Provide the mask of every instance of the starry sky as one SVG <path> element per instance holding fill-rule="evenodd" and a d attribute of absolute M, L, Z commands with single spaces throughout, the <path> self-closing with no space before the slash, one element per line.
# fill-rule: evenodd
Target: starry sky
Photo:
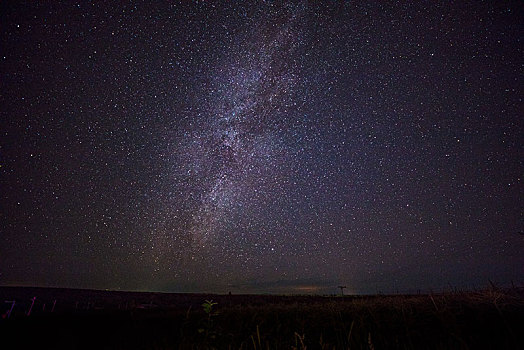
<path fill-rule="evenodd" d="M 0 11 L 0 285 L 12 285 L 183 292 L 286 293 L 335 293 L 339 284 L 347 286 L 346 293 L 402 292 L 448 288 L 478 288 L 493 283 L 524 283 L 523 99 L 523 7 L 520 1 L 465 1 L 309 1 L 273 1 L 87 2 L 1 1 Z"/>

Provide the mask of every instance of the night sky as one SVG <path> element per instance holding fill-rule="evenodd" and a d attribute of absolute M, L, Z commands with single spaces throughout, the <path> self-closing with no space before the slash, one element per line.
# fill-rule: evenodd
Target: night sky
<path fill-rule="evenodd" d="M 346 294 L 485 287 L 491 281 L 501 284 L 524 284 L 523 91 L 523 2 L 475 1 L 394 2 L 370 1 L 280 2 L 207 1 L 155 2 L 35 2 L 1 1 L 0 16 L 0 285 L 15 285 L 182 292 L 255 293 L 335 293 L 339 284 L 347 286 Z"/>

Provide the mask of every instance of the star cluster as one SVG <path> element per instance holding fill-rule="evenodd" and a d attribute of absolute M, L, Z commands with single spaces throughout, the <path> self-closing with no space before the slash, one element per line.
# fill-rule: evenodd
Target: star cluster
<path fill-rule="evenodd" d="M 173 291 L 298 292 L 332 293 L 341 282 L 355 293 L 393 292 L 454 286 L 471 289 L 491 281 L 523 283 L 522 92 L 522 4 L 510 1 L 410 2 L 228 2 L 189 2 L 143 4 L 131 2 L 115 6 L 95 2 L 71 4 L 2 2 L 1 6 L 0 105 L 1 119 L 0 162 L 0 284 Z"/>

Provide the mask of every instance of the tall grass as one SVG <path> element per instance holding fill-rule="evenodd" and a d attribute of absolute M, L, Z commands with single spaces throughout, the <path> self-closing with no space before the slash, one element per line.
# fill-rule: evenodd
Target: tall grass
<path fill-rule="evenodd" d="M 353 349 L 524 349 L 524 298 L 521 290 L 506 291 L 492 289 L 480 292 L 401 296 L 306 298 L 249 296 L 241 297 L 216 297 L 217 302 L 200 300 L 198 304 L 129 310 L 101 310 L 80 314 L 69 312 L 14 318 L 0 324 L 0 333 L 19 339 L 18 348 L 48 347 L 52 348 L 179 349 Z M 34 334 L 33 341 L 24 334 Z"/>

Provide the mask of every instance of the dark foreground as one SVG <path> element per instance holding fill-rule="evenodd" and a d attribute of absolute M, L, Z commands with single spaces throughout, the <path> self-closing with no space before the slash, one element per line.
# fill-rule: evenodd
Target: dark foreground
<path fill-rule="evenodd" d="M 79 290 L 1 287 L 0 292 L 1 303 L 0 338 L 4 344 L 14 344 L 13 348 L 50 349 L 306 349 L 524 349 L 524 293 L 520 289 L 425 295 L 346 297 L 221 295 L 112 292 Z M 16 300 L 15 306 L 8 318 L 10 306 L 5 300 Z M 27 313 L 35 296 L 37 297 L 29 317 Z M 213 302 L 204 306 L 206 299 Z"/>

